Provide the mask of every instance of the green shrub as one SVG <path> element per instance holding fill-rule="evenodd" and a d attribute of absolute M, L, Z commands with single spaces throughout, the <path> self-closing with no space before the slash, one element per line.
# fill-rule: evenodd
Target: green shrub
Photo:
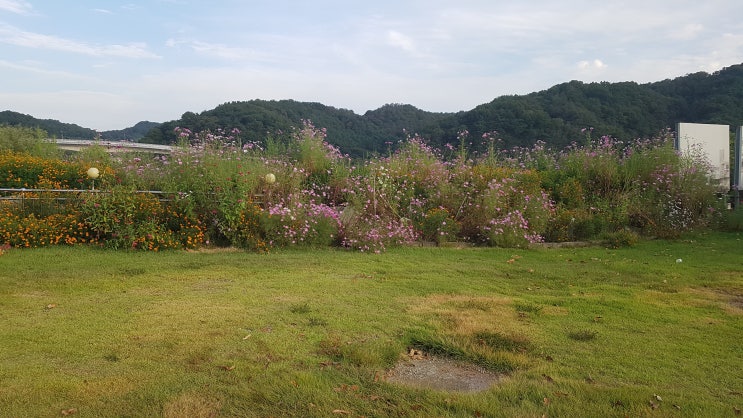
<path fill-rule="evenodd" d="M 245 249 L 261 252 L 267 251 L 270 246 L 270 242 L 265 239 L 265 234 L 263 226 L 263 218 L 265 215 L 263 209 L 250 201 L 244 201 L 229 207 L 222 205 L 223 211 L 220 219 L 219 230 L 227 239 L 232 246 Z"/>
<path fill-rule="evenodd" d="M 48 136 L 44 130 L 37 128 L 31 128 L 15 126 L 0 125 L 0 152 L 7 151 L 20 154 L 26 154 L 38 157 L 47 158 L 53 158 L 57 157 L 61 154 L 55 143 L 45 141 Z"/>
<path fill-rule="evenodd" d="M 418 226 L 421 232 L 421 235 L 424 240 L 440 244 L 446 242 L 455 241 L 461 228 L 459 224 L 447 210 L 443 208 L 434 208 L 427 211 L 423 219 L 419 221 Z"/>
<path fill-rule="evenodd" d="M 185 212 L 179 213 L 172 207 L 167 212 L 156 197 L 147 193 L 138 193 L 123 187 L 114 187 L 110 191 L 96 192 L 89 194 L 80 205 L 80 212 L 85 224 L 89 226 L 95 237 L 104 247 L 118 249 L 131 249 L 155 251 L 174 248 L 192 248 L 200 245 L 203 235 L 198 221 Z"/>
<path fill-rule="evenodd" d="M 604 239 L 608 247 L 613 248 L 633 247 L 640 241 L 640 235 L 628 228 L 623 229 L 605 234 Z"/>
<path fill-rule="evenodd" d="M 562 242 L 581 241 L 590 239 L 595 236 L 597 232 L 601 227 L 601 222 L 598 220 L 600 215 L 596 216 L 587 208 L 583 207 L 575 209 L 568 209 L 561 207 L 556 210 L 554 216 L 548 226 L 545 235 L 545 240 L 552 242 Z"/>

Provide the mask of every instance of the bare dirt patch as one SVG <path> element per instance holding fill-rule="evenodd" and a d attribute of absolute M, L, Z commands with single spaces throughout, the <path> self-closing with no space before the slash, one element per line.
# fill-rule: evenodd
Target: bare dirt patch
<path fill-rule="evenodd" d="M 466 392 L 477 392 L 486 390 L 502 379 L 503 375 L 498 374 L 469 363 L 441 357 L 432 356 L 416 351 L 400 362 L 392 369 L 387 372 L 386 378 L 388 382 L 401 384 L 419 388 L 423 388 L 443 391 Z"/>
<path fill-rule="evenodd" d="M 743 291 L 738 288 L 714 288 L 712 289 L 691 289 L 690 292 L 703 296 L 708 300 L 716 301 L 727 313 L 734 315 L 743 315 Z"/>
<path fill-rule="evenodd" d="M 735 296 L 730 299 L 729 303 L 733 310 L 739 313 L 743 312 L 743 296 Z"/>

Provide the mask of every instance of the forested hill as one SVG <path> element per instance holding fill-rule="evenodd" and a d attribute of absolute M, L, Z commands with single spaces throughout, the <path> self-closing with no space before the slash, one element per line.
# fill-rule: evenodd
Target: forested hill
<path fill-rule="evenodd" d="M 272 101 L 252 100 L 245 102 L 230 102 L 201 113 L 186 112 L 180 120 L 167 122 L 150 131 L 142 141 L 157 143 L 171 143 L 175 141 L 174 127 L 187 128 L 195 132 L 222 129 L 229 131 L 235 128 L 240 129 L 242 141 L 264 141 L 267 135 L 277 135 L 290 132 L 293 127 L 300 127 L 303 120 L 308 120 L 318 127 L 327 129 L 328 142 L 339 146 L 343 152 L 358 156 L 377 151 L 386 147 L 385 142 L 403 139 L 403 129 L 437 125 L 447 115 L 422 111 L 410 105 L 389 104 L 361 116 L 349 110 L 335 108 L 318 103 L 299 102 L 291 100 Z"/>
<path fill-rule="evenodd" d="M 201 113 L 185 112 L 180 119 L 163 123 L 143 122 L 125 130 L 102 132 L 103 139 L 126 139 L 154 143 L 175 143 L 175 126 L 197 131 L 238 128 L 244 141 L 263 141 L 266 137 L 301 126 L 302 120 L 311 120 L 315 126 L 327 129 L 328 141 L 353 156 L 363 156 L 384 151 L 406 137 L 406 132 L 419 134 L 438 147 L 448 143 L 458 145 L 457 133 L 464 130 L 469 131 L 472 147 L 476 148 L 483 133 L 496 131 L 506 147 L 529 146 L 540 140 L 557 149 L 584 138 L 580 129 L 594 127 L 594 135 L 610 135 L 624 140 L 649 137 L 668 127 L 674 128 L 677 122 L 712 123 L 743 125 L 743 64 L 728 67 L 712 74 L 700 72 L 673 79 L 644 84 L 632 82 L 608 83 L 587 83 L 572 81 L 560 84 L 546 90 L 525 95 L 502 96 L 471 110 L 454 113 L 431 113 L 406 104 L 389 104 L 361 115 L 321 104 L 286 100 L 276 101 L 256 100 L 226 103 Z M 56 138 L 72 137 L 92 138 L 96 131 L 56 121 L 36 119 L 27 115 L 8 111 L 0 113 L 0 124 L 40 127 Z"/>
<path fill-rule="evenodd" d="M 433 113 L 418 109 L 410 105 L 392 104 L 358 115 L 349 110 L 339 109 L 316 103 L 297 102 L 292 100 L 272 101 L 257 100 L 227 103 L 199 114 L 188 112 L 179 120 L 164 123 L 147 134 L 143 142 L 170 143 L 176 140 L 172 130 L 178 125 L 196 131 L 220 128 L 226 129 L 239 128 L 244 134 L 244 139 L 263 140 L 268 133 L 285 132 L 293 126 L 299 126 L 302 119 L 310 119 L 316 126 L 327 128 L 329 142 L 340 147 L 343 151 L 357 156 L 386 151 L 389 142 L 396 143 L 405 137 L 404 129 L 411 133 L 419 133 L 437 147 L 446 143 L 457 144 L 458 131 L 468 130 L 474 147 L 484 132 L 497 131 L 505 146 L 530 146 L 538 139 L 557 149 L 583 138 L 580 129 L 593 127 L 596 135 L 609 135 L 626 140 L 653 136 L 663 129 L 675 127 L 677 122 L 743 124 L 743 64 L 729 67 L 711 74 L 700 72 L 673 79 L 644 84 L 632 82 L 608 83 L 586 83 L 575 81 L 563 83 L 546 90 L 519 96 L 502 96 L 468 111 L 453 113 Z"/>
<path fill-rule="evenodd" d="M 48 135 L 57 138 L 93 139 L 96 134 L 96 130 L 85 128 L 75 124 L 63 123 L 57 120 L 49 119 L 38 119 L 30 115 L 20 113 L 7 110 L 5 111 L 0 111 L 0 125 L 17 126 L 32 128 L 38 128 L 44 130 Z"/>

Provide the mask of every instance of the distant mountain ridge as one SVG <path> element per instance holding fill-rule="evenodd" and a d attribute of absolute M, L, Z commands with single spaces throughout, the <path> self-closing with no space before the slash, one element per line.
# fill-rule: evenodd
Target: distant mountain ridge
<path fill-rule="evenodd" d="M 106 140 L 119 141 L 125 140 L 128 141 L 138 141 L 144 137 L 149 131 L 161 125 L 162 123 L 146 121 L 141 121 L 131 127 L 120 130 L 113 130 L 101 132 L 101 138 Z"/>
<path fill-rule="evenodd" d="M 51 119 L 38 119 L 33 116 L 12 111 L 7 110 L 0 112 L 0 125 L 20 126 L 43 129 L 51 137 L 59 139 L 95 139 L 99 133 L 95 130 L 74 124 L 66 123 Z M 130 141 L 137 141 L 144 137 L 151 129 L 160 125 L 160 123 L 145 121 L 141 121 L 131 127 L 120 130 L 112 130 L 100 132 L 101 139 L 117 141 L 125 140 Z"/>
<path fill-rule="evenodd" d="M 496 131 L 503 147 L 528 146 L 542 140 L 555 149 L 586 138 L 581 129 L 591 127 L 596 135 L 610 135 L 623 140 L 651 137 L 666 128 L 674 128 L 677 122 L 711 123 L 743 125 L 743 64 L 728 67 L 711 74 L 700 72 L 652 83 L 618 82 L 585 83 L 574 81 L 559 84 L 545 90 L 524 95 L 502 96 L 468 111 L 449 113 L 428 112 L 407 104 L 388 104 L 360 115 L 349 110 L 336 108 L 317 103 L 288 100 L 257 100 L 229 102 L 200 113 L 185 112 L 180 119 L 162 123 L 142 122 L 125 130 L 101 132 L 103 139 L 118 140 L 122 139 L 153 143 L 170 144 L 176 141 L 174 127 L 182 127 L 196 131 L 238 128 L 244 141 L 264 141 L 267 135 L 284 132 L 301 125 L 301 120 L 311 120 L 315 126 L 327 129 L 327 141 L 355 157 L 385 152 L 409 134 L 418 133 L 436 147 L 448 143 L 458 145 L 458 132 L 469 131 L 470 148 L 477 149 L 483 134 Z M 95 131 L 70 124 L 40 119 L 8 111 L 0 113 L 0 124 L 38 127 L 59 138 L 67 137 L 94 138 Z"/>
<path fill-rule="evenodd" d="M 409 134 L 419 134 L 434 146 L 440 147 L 446 144 L 459 145 L 459 132 L 468 131 L 469 149 L 483 148 L 482 135 L 495 131 L 502 142 L 500 147 L 531 146 L 539 140 L 556 149 L 585 140 L 584 128 L 593 128 L 593 135 L 608 135 L 624 140 L 652 137 L 668 127 L 674 129 L 678 122 L 729 124 L 734 126 L 743 124 L 743 64 L 728 67 L 711 74 L 702 72 L 652 83 L 618 82 L 587 83 L 574 81 L 559 84 L 545 90 L 524 95 L 502 96 L 468 111 L 452 113 L 432 113 L 404 104 L 389 104 L 361 115 L 316 103 L 297 102 L 292 100 L 273 101 L 257 100 L 226 103 L 201 113 L 186 112 L 180 119 L 166 122 L 150 131 L 141 141 L 157 143 L 175 143 L 174 127 L 179 126 L 194 131 L 239 128 L 247 140 L 262 140 L 268 134 L 300 125 L 301 119 L 311 119 L 316 126 L 327 128 L 327 141 L 353 156 L 385 152 Z"/>

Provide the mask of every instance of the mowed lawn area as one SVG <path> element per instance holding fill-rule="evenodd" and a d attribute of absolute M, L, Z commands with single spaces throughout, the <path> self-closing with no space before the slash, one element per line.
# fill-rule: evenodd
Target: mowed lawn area
<path fill-rule="evenodd" d="M 645 241 L 632 248 L 609 249 L 604 247 L 507 249 L 497 248 L 394 248 L 380 255 L 337 250 L 296 250 L 257 254 L 231 250 L 174 251 L 158 253 L 110 251 L 80 246 L 8 251 L 0 257 L 0 416 L 7 417 L 201 417 L 385 417 L 476 417 L 739 416 L 743 407 L 743 234 L 709 233 L 672 241 Z M 427 355 L 448 356 L 503 375 L 498 382 L 481 392 L 438 391 L 389 382 L 388 372 L 414 348 Z"/>

